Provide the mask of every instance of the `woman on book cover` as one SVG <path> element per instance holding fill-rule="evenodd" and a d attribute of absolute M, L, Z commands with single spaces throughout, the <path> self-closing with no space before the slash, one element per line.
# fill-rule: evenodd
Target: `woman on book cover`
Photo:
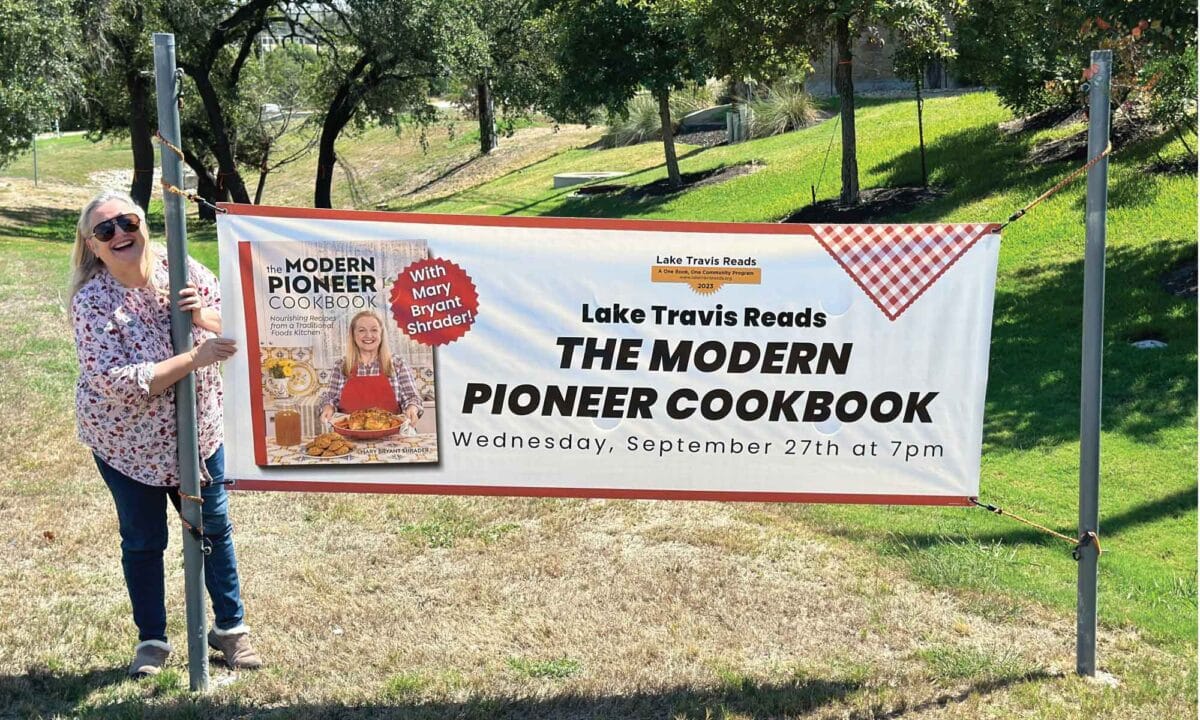
<path fill-rule="evenodd" d="M 365 310 L 356 314 L 351 320 L 343 361 L 334 367 L 329 388 L 323 397 L 322 422 L 329 423 L 335 411 L 350 413 L 371 408 L 379 408 L 394 414 L 404 414 L 411 426 L 415 426 L 417 420 L 423 412 L 422 402 L 410 370 L 402 360 L 393 356 L 387 342 L 383 320 L 374 310 Z"/>

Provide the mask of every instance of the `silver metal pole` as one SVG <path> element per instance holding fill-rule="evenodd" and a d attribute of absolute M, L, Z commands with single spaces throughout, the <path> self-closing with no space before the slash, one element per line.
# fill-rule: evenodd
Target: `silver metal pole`
<path fill-rule="evenodd" d="M 39 182 L 39 173 L 37 151 L 37 135 L 35 131 L 32 136 L 31 144 L 32 146 L 33 172 L 33 179 L 35 187 L 37 187 Z"/>
<path fill-rule="evenodd" d="M 190 687 L 192 691 L 208 691 L 208 655 L 206 641 L 205 593 L 203 580 L 204 558 L 200 541 L 185 530 L 183 537 L 187 629 Z M 194 374 L 190 373 L 175 384 L 179 474 L 182 494 L 200 496 L 200 473 L 198 451 Z M 153 37 L 159 131 L 168 141 L 177 146 L 182 144 L 177 102 L 175 44 L 173 34 L 155 33 Z M 188 280 L 186 222 L 184 198 L 164 191 L 164 211 L 166 223 L 171 297 L 173 302 Z M 172 301 L 171 320 L 173 349 L 177 353 L 187 352 L 193 348 L 190 314 L 180 311 Z M 165 148 L 161 155 L 163 181 L 182 187 L 181 159 Z M 181 507 L 184 520 L 194 528 L 203 528 L 200 504 L 184 500 Z"/>
<path fill-rule="evenodd" d="M 1099 483 L 1105 257 L 1108 162 L 1105 156 L 1088 171 L 1086 207 L 1086 239 L 1083 316 L 1079 529 L 1081 538 L 1086 533 L 1099 531 Z M 1095 542 L 1080 547 L 1078 567 L 1077 620 L 1077 674 L 1096 676 L 1097 593 L 1098 581 L 1098 548 Z M 1110 134 L 1110 77 L 1112 54 L 1109 49 L 1091 52 L 1091 64 L 1088 158 L 1094 158 L 1106 149 Z"/>

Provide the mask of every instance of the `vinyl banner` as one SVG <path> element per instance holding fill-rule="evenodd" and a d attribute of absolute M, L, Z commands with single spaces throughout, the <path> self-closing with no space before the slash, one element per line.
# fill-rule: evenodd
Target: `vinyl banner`
<path fill-rule="evenodd" d="M 309 210 L 231 205 L 218 217 L 225 334 L 238 340 L 240 350 L 225 366 L 226 474 L 247 489 L 966 505 L 977 493 L 999 229 L 997 225 L 825 226 L 459 216 Z"/>

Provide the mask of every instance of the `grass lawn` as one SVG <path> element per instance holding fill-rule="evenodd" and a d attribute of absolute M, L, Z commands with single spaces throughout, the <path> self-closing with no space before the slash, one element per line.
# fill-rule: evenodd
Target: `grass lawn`
<path fill-rule="evenodd" d="M 131 154 L 128 138 L 110 137 L 94 142 L 81 135 L 72 134 L 57 138 L 41 139 L 37 141 L 39 180 L 77 185 L 88 185 L 93 183 L 93 174 L 120 169 L 129 169 Z M 33 179 L 33 155 L 30 151 L 0 171 L 0 176 Z M 156 145 L 156 167 L 158 166 Z"/>
<path fill-rule="evenodd" d="M 1196 647 L 1196 301 L 1167 295 L 1160 287 L 1160 275 L 1196 258 L 1196 177 L 1152 175 L 1142 169 L 1160 153 L 1178 155 L 1182 147 L 1160 139 L 1118 152 L 1110 164 L 1101 501 L 1101 621 L 1109 626 L 1136 626 L 1167 645 Z M 1084 183 L 1080 180 L 1005 230 L 999 266 L 981 486 L 982 499 L 1073 535 L 1077 520 L 1078 456 Z M 619 196 L 575 197 L 573 188 L 550 190 L 552 175 L 567 170 L 618 170 L 632 173 L 618 181 L 634 185 L 665 177 L 660 145 L 652 143 L 601 152 L 582 150 L 565 153 L 526 170 L 442 200 L 397 208 L 424 211 L 772 222 L 810 202 L 810 186 L 820 182 L 819 199 L 837 196 L 840 134 L 826 162 L 833 121 L 797 133 L 712 149 L 681 147 L 683 173 L 754 162 L 765 166 L 755 173 L 676 195 L 632 201 Z M 1062 542 L 982 511 L 838 507 L 795 507 L 788 512 L 876 546 L 887 559 L 905 560 L 919 577 L 934 584 L 989 592 L 999 590 L 1069 609 L 1075 606 L 1075 565 Z M 989 93 L 929 99 L 925 114 L 930 182 L 947 190 L 946 197 L 888 221 L 1001 221 L 1074 168 L 1064 163 L 1032 168 L 1021 161 L 1035 141 L 1063 134 L 1059 129 L 1016 138 L 1002 137 L 995 125 L 1010 116 Z M 858 111 L 861 187 L 919 185 L 916 116 L 913 101 L 864 101 Z M 1170 347 L 1156 351 L 1134 350 L 1128 341 L 1148 336 L 1166 338 Z"/>
<path fill-rule="evenodd" d="M 1067 544 L 980 510 L 789 505 L 242 493 L 233 498 L 250 624 L 271 666 L 257 674 L 235 674 L 213 667 L 214 691 L 199 699 L 186 693 L 181 569 L 168 562 L 171 633 L 178 649 L 169 671 L 153 681 L 127 682 L 120 675 L 134 641 L 121 575 L 111 502 L 73 428 L 74 352 L 63 307 L 73 217 L 70 202 L 9 209 L 0 190 L 0 324 L 0 409 L 8 472 L 0 478 L 0 506 L 13 519 L 0 530 L 0 616 L 7 620 L 0 661 L 0 717 L 438 718 L 465 717 L 1175 718 L 1196 716 L 1196 301 L 1163 292 L 1160 276 L 1196 256 L 1196 177 L 1145 173 L 1155 153 L 1179 154 L 1167 141 L 1153 141 L 1115 154 L 1111 167 L 1101 504 L 1100 667 L 1122 680 L 1116 689 L 1074 678 L 1074 566 Z M 1073 535 L 1076 510 L 1083 185 L 1079 182 L 1004 231 L 996 299 L 981 488 L 983 499 Z M 565 170 L 627 170 L 638 184 L 664 176 L 659 145 L 567 151 L 448 197 L 416 201 L 375 189 L 394 210 L 775 221 L 807 203 L 833 137 L 818 196 L 837 194 L 838 144 L 828 122 L 797 133 L 715 149 L 682 148 L 684 173 L 754 161 L 763 166 L 750 174 L 678 195 L 632 201 L 551 190 L 551 176 Z M 994 128 L 1007 114 L 988 93 L 930 99 L 925 109 L 931 179 L 947 196 L 895 221 L 1000 221 L 1071 169 L 1065 164 L 1032 169 L 1020 161 L 1036 137 L 1004 138 Z M 913 103 L 867 101 L 858 116 L 862 186 L 909 185 L 918 177 Z M 191 225 L 192 254 L 216 267 L 212 227 Z M 385 143 L 371 131 L 345 150 L 366 159 Z M 1134 351 L 1127 341 L 1152 334 L 1169 342 L 1163 350 Z M 413 173 L 439 173 L 437 159 Z M 80 157 L 80 169 L 105 163 Z"/>

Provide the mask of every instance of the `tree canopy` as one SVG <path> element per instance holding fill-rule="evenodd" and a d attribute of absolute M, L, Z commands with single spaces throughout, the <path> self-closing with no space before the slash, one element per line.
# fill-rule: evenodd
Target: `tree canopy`
<path fill-rule="evenodd" d="M 624 113 L 627 102 L 643 87 L 659 102 L 665 155 L 671 185 L 678 187 L 681 181 L 674 149 L 668 100 L 671 91 L 683 89 L 688 83 L 702 83 L 713 69 L 699 15 L 692 3 L 677 1 L 658 2 L 619 0 L 563 0 L 552 4 L 549 24 L 556 39 L 554 56 L 560 72 L 559 85 L 550 104 L 552 113 L 561 120 L 587 120 L 596 106 L 602 106 L 612 113 Z"/>
<path fill-rule="evenodd" d="M 1092 49 L 1114 50 L 1113 95 L 1116 104 L 1137 98 L 1145 99 L 1167 124 L 1180 122 L 1194 106 L 1195 92 L 1197 4 L 1172 0 L 1070 0 L 975 0 L 958 28 L 961 70 L 995 88 L 1004 103 L 1020 112 L 1029 113 L 1048 108 L 1080 106 L 1084 101 L 1081 90 Z"/>
<path fill-rule="evenodd" d="M 33 136 L 50 128 L 56 118 L 61 116 L 79 89 L 79 73 L 74 52 L 79 44 L 74 41 L 80 28 L 67 0 L 3 0 L 0 4 L 0 166 L 6 164 L 27 148 Z"/>

